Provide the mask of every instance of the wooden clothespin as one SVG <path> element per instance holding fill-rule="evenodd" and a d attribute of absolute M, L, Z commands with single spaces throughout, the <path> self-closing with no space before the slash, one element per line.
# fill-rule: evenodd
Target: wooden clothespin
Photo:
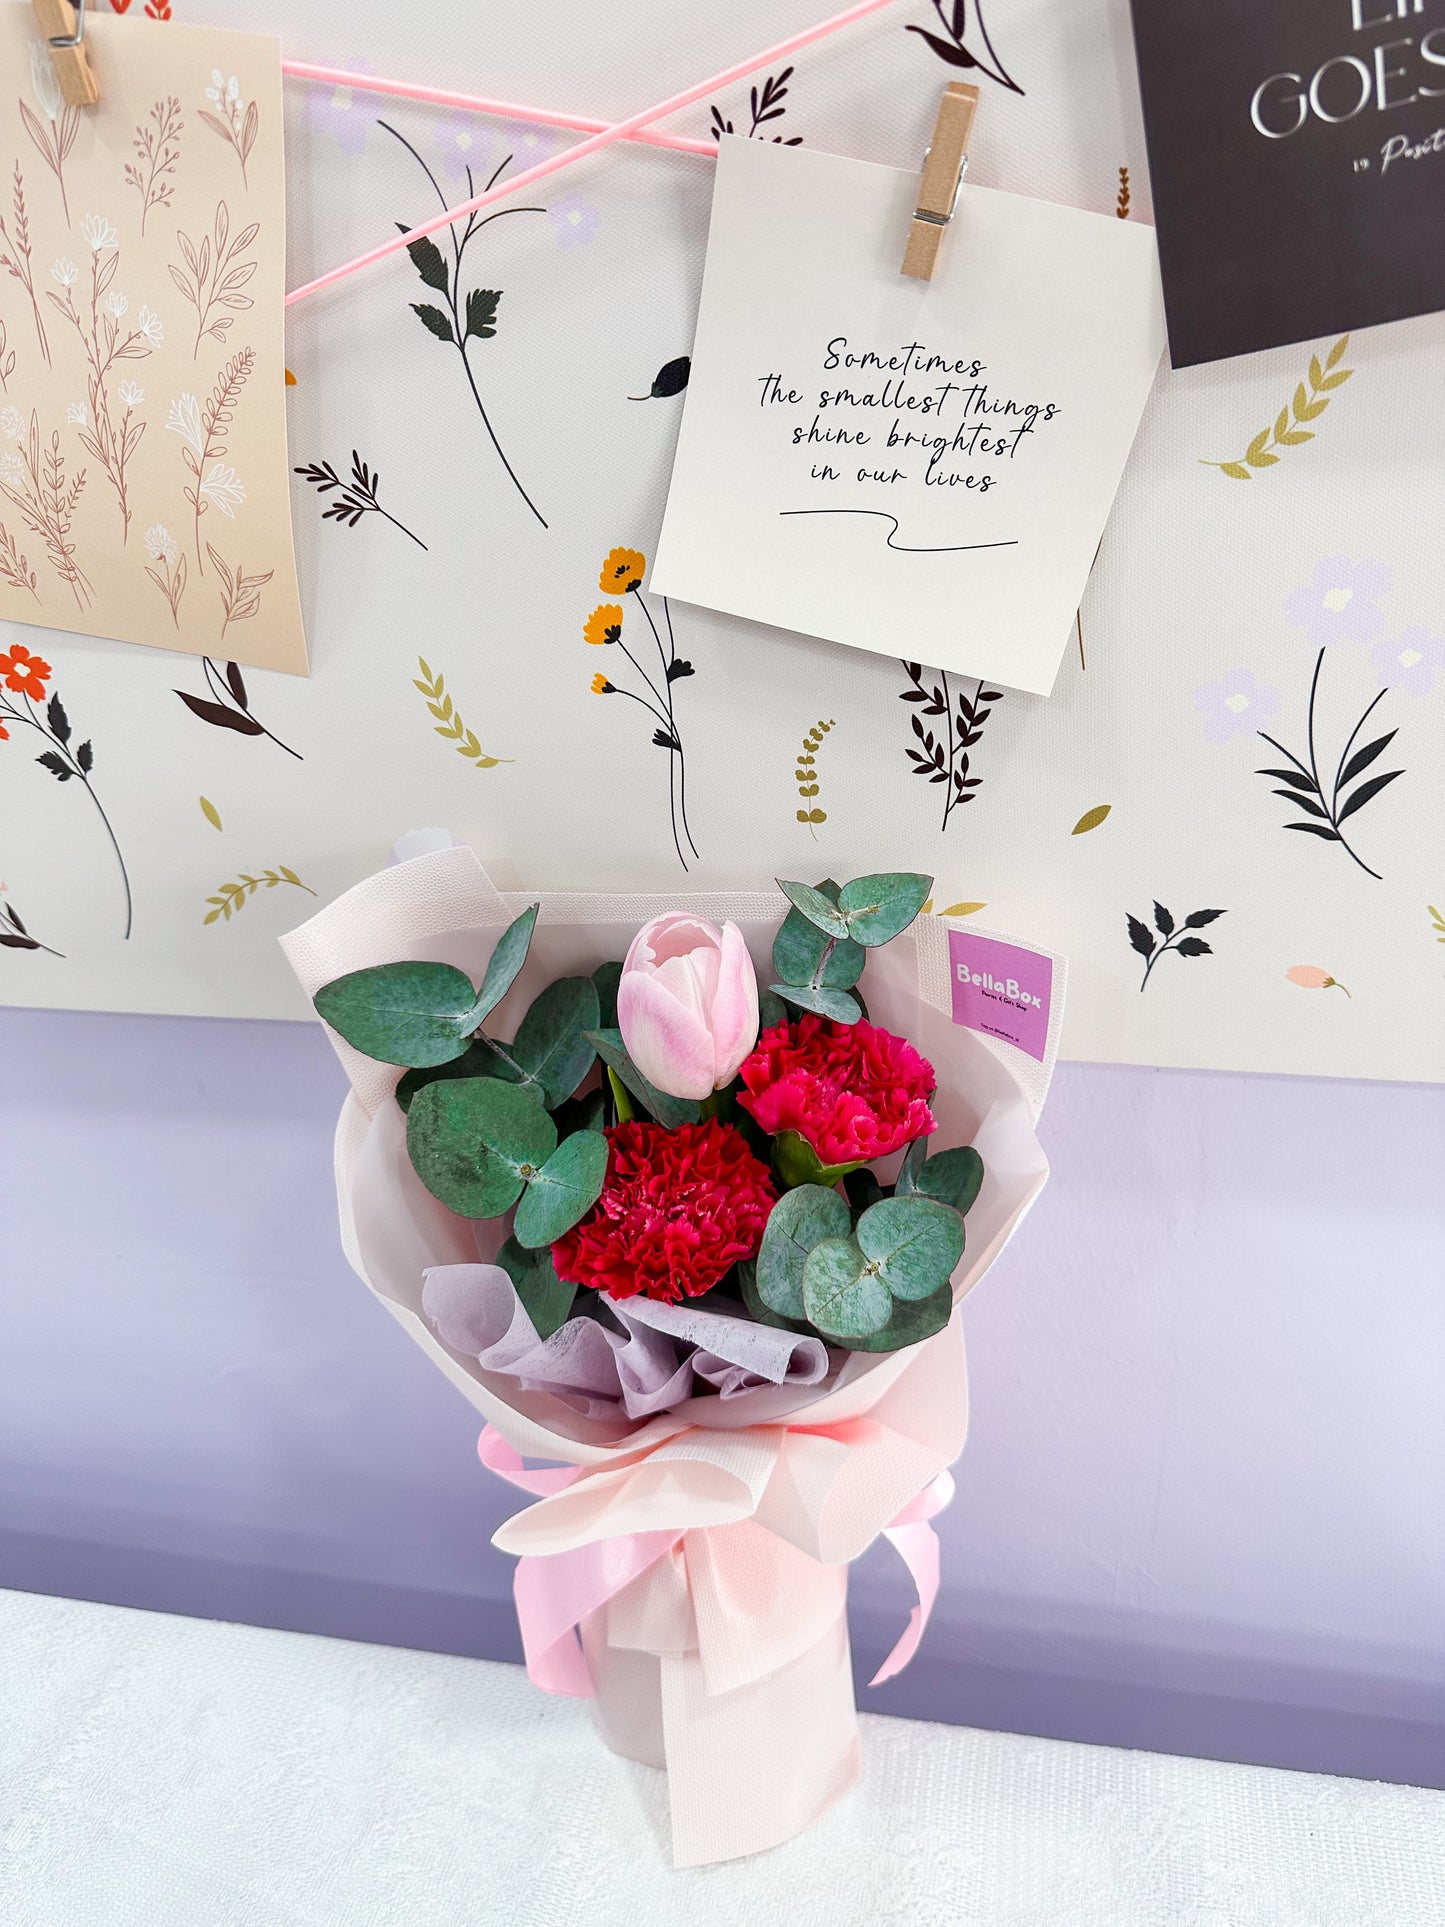
<path fill-rule="evenodd" d="M 45 40 L 65 103 L 73 107 L 96 105 L 100 97 L 98 84 L 90 64 L 84 37 L 85 0 L 32 0 L 39 31 Z"/>
<path fill-rule="evenodd" d="M 918 199 L 902 262 L 902 275 L 931 281 L 944 233 L 952 218 L 967 159 L 967 149 L 980 89 L 964 83 L 949 83 L 943 90 L 930 146 L 927 151 L 920 179 Z"/>

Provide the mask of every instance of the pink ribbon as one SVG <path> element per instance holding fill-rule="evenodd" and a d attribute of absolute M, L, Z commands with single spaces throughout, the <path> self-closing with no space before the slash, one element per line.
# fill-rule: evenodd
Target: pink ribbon
<path fill-rule="evenodd" d="M 544 1691 L 576 1697 L 593 1698 L 596 1689 L 577 1635 L 581 1623 L 687 1540 L 688 1532 L 661 1531 L 621 1535 L 545 1556 L 522 1556 L 515 1572 L 514 1593 L 529 1678 Z M 945 1469 L 895 1516 L 882 1533 L 903 1561 L 918 1595 L 907 1626 L 869 1683 L 876 1687 L 900 1673 L 917 1652 L 940 1586 L 939 1543 L 931 1522 L 953 1499 L 955 1488 L 951 1474 Z M 528 1471 L 521 1456 L 488 1424 L 479 1436 L 478 1451 L 483 1465 L 519 1488 L 543 1496 L 562 1490 L 584 1475 L 581 1467 Z"/>

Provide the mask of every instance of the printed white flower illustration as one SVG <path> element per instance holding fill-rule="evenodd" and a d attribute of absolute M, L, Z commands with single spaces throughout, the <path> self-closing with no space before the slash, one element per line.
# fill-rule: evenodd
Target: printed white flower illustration
<path fill-rule="evenodd" d="M 146 530 L 144 540 L 147 551 L 152 559 L 171 565 L 175 563 L 179 553 L 177 545 L 169 530 L 163 524 L 155 523 Z"/>
<path fill-rule="evenodd" d="M 71 402 L 66 408 L 66 419 L 68 423 L 84 427 L 87 421 L 87 410 L 85 405 L 79 402 Z"/>
<path fill-rule="evenodd" d="M 60 286 L 68 288 L 74 285 L 78 278 L 78 270 L 74 262 L 67 257 L 58 257 L 54 263 L 51 270 L 52 276 Z"/>
<path fill-rule="evenodd" d="M 128 298 L 125 294 L 118 291 L 112 291 L 105 297 L 105 305 L 110 314 L 117 319 L 121 318 L 128 310 L 129 304 Z"/>
<path fill-rule="evenodd" d="M 133 408 L 145 400 L 145 390 L 132 380 L 126 380 L 119 384 L 118 393 L 123 404 L 127 407 Z"/>
<path fill-rule="evenodd" d="M 47 48 L 41 41 L 31 40 L 29 47 L 29 53 L 33 91 L 45 117 L 53 124 L 59 118 L 62 101 L 60 84 Z"/>
<path fill-rule="evenodd" d="M 199 402 L 194 394 L 186 392 L 170 404 L 166 426 L 168 431 L 178 433 L 199 454 L 204 454 L 204 441 Z"/>
<path fill-rule="evenodd" d="M 164 329 L 161 320 L 148 305 L 142 303 L 138 320 L 138 330 L 145 338 L 153 349 L 160 347 L 164 341 Z"/>
<path fill-rule="evenodd" d="M 13 487 L 23 487 L 26 477 L 24 465 L 18 455 L 12 451 L 7 451 L 0 459 L 0 482 Z"/>
<path fill-rule="evenodd" d="M 234 509 L 244 503 L 245 497 L 244 487 L 234 469 L 224 463 L 216 462 L 200 485 L 199 493 L 229 518 L 234 518 Z"/>
<path fill-rule="evenodd" d="M 117 247 L 119 242 L 118 232 L 104 216 L 92 213 L 85 216 L 82 222 L 82 233 L 92 253 Z"/>
<path fill-rule="evenodd" d="M 20 441 L 25 440 L 26 426 L 24 418 L 18 408 L 8 405 L 0 413 L 0 436 L 7 440 Z"/>
<path fill-rule="evenodd" d="M 212 85 L 205 90 L 206 97 L 217 106 L 227 105 L 239 107 L 244 104 L 239 88 L 238 77 L 234 75 L 227 79 L 219 69 L 213 69 L 212 78 Z"/>

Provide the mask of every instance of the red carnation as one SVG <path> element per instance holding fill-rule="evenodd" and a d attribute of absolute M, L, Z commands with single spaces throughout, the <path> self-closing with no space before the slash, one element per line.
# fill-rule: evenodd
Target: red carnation
<path fill-rule="evenodd" d="M 770 1136 L 791 1130 L 808 1142 L 824 1165 L 858 1164 L 881 1158 L 937 1128 L 927 1102 L 937 1083 L 932 1066 L 905 1040 L 863 1021 L 846 1025 L 806 1012 L 798 1022 L 781 1024 L 766 1031 L 740 1069 L 746 1089 L 737 1100 Z"/>
<path fill-rule="evenodd" d="M 587 1217 L 551 1246 L 554 1263 L 561 1279 L 625 1298 L 640 1293 L 667 1303 L 704 1294 L 737 1262 L 756 1255 L 776 1193 L 769 1174 L 734 1127 L 711 1121 L 670 1130 L 649 1122 L 630 1121 L 606 1130 L 611 1153 L 602 1195 Z"/>

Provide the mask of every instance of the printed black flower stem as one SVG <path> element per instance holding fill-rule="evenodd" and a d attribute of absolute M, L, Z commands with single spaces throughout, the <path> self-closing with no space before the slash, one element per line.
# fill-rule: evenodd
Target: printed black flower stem
<path fill-rule="evenodd" d="M 467 297 L 465 316 L 459 299 L 464 252 L 474 236 L 492 221 L 512 214 L 545 213 L 544 207 L 513 207 L 500 209 L 479 219 L 476 209 L 469 216 L 460 238 L 453 222 L 448 228 L 454 254 L 453 273 L 447 276 L 442 258 L 428 237 L 421 237 L 409 251 L 425 282 L 444 295 L 450 315 L 450 331 L 442 337 L 457 348 L 482 425 L 511 482 L 543 529 L 549 526 L 518 477 L 501 446 L 481 396 L 466 347 L 472 336 L 482 339 L 495 334 L 495 310 L 501 294 L 475 288 Z M 444 211 L 451 205 L 421 153 L 398 130 L 383 120 L 377 123 L 412 154 L 428 179 Z M 429 279 L 422 250 L 429 246 L 442 271 L 443 286 Z M 436 309 L 416 308 L 421 320 L 436 333 L 428 313 L 445 326 L 445 318 Z M 490 191 L 512 160 L 509 153 L 486 182 Z M 469 199 L 477 194 L 470 166 L 467 171 Z"/>
<path fill-rule="evenodd" d="M 667 714 L 665 720 L 678 762 L 677 782 L 683 830 L 695 858 L 700 855 L 691 834 L 687 816 L 685 759 L 676 725 L 671 692 L 676 665 L 675 643 L 667 598 L 663 598 L 669 633 L 669 650 L 665 650 L 658 630 L 649 608 L 642 598 L 639 587 L 630 590 L 642 609 L 654 637 L 662 666 Z"/>
<path fill-rule="evenodd" d="M 323 508 L 322 519 L 333 519 L 354 528 L 365 514 L 377 513 L 426 552 L 427 546 L 413 531 L 383 508 L 378 499 L 380 476 L 353 449 L 351 480 L 344 483 L 328 460 L 297 467 L 293 471 L 313 485 L 321 496 L 340 489 L 338 499 Z"/>
<path fill-rule="evenodd" d="M 212 726 L 226 728 L 243 735 L 265 737 L 298 761 L 304 760 L 301 754 L 285 743 L 259 721 L 249 709 L 247 690 L 239 665 L 234 661 L 227 661 L 224 678 L 209 656 L 202 658 L 208 688 L 215 700 L 209 700 L 178 689 L 174 691 L 193 714 Z"/>
<path fill-rule="evenodd" d="M 965 38 L 968 25 L 968 0 L 952 0 L 946 12 L 943 0 L 930 0 L 945 37 L 941 37 L 922 27 L 909 23 L 904 30 L 917 33 L 937 55 L 951 65 L 962 68 L 975 68 L 1014 93 L 1022 95 L 1024 91 L 1007 72 L 994 49 L 983 15 L 983 0 L 976 0 L 975 11 L 980 37 L 993 66 L 966 47 Z"/>
<path fill-rule="evenodd" d="M 71 728 L 66 713 L 57 696 L 51 695 L 44 721 L 36 714 L 32 697 L 27 692 L 23 697 L 24 709 L 0 697 L 0 717 L 30 726 L 42 735 L 51 747 L 37 760 L 62 782 L 78 777 L 99 816 L 112 846 L 121 875 L 125 901 L 125 938 L 130 939 L 133 919 L 132 893 L 126 864 L 111 822 L 91 782 L 93 755 L 89 741 L 81 744 L 78 751 L 72 752 L 69 746 Z"/>
<path fill-rule="evenodd" d="M 1355 746 L 1363 727 L 1388 690 L 1383 687 L 1363 711 L 1342 750 L 1330 792 L 1325 791 L 1320 773 L 1316 736 L 1317 695 L 1326 649 L 1321 646 L 1312 675 L 1307 714 L 1308 764 L 1263 730 L 1257 734 L 1288 760 L 1291 770 L 1265 769 L 1255 773 L 1284 781 L 1287 787 L 1273 792 L 1305 813 L 1310 820 L 1286 824 L 1285 828 L 1308 833 L 1339 844 L 1360 869 L 1377 881 L 1382 874 L 1370 867 L 1353 848 L 1342 830 L 1342 822 L 1403 773 L 1399 769 L 1374 775 L 1343 798 L 1342 791 L 1378 757 L 1394 738 L 1394 729 L 1357 752 Z"/>
<path fill-rule="evenodd" d="M 33 937 L 11 904 L 0 903 L 0 947 L 44 952 L 64 961 L 64 954 Z"/>

